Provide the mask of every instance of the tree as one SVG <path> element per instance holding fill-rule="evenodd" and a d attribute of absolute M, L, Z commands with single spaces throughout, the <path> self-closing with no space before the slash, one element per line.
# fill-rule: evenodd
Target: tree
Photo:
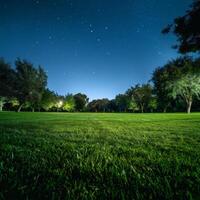
<path fill-rule="evenodd" d="M 135 87 L 131 87 L 126 93 L 132 100 L 133 101 L 135 101 L 137 105 L 140 109 L 140 110 L 142 113 L 147 110 L 147 109 L 152 97 L 152 92 L 153 90 L 151 85 L 149 84 L 145 84 L 141 85 L 137 84 Z"/>
<path fill-rule="evenodd" d="M 174 23 L 167 26 L 162 32 L 165 34 L 170 32 L 174 33 L 177 37 L 178 44 L 173 47 L 178 48 L 180 53 L 197 52 L 199 52 L 200 50 L 200 24 L 199 26 L 200 18 L 200 1 L 198 0 L 196 0 L 192 5 L 191 7 L 184 16 L 176 18 L 174 21 Z"/>
<path fill-rule="evenodd" d="M 57 102 L 57 98 L 55 93 L 52 91 L 48 89 L 45 89 L 42 95 L 42 97 L 40 103 L 40 108 L 44 109 L 45 111 L 49 111 L 51 108 L 55 106 Z"/>
<path fill-rule="evenodd" d="M 74 94 L 75 106 L 75 110 L 78 111 L 84 111 L 84 110 L 86 107 L 88 103 L 89 99 L 87 96 L 87 95 L 79 93 L 75 95 Z"/>
<path fill-rule="evenodd" d="M 116 104 L 117 108 L 118 111 L 121 112 L 126 112 L 128 110 L 130 103 L 130 99 L 128 95 L 126 94 L 120 94 L 116 96 L 115 99 Z"/>
<path fill-rule="evenodd" d="M 8 98 L 14 97 L 15 93 L 14 89 L 15 81 L 15 72 L 8 63 L 7 63 L 2 59 L 0 59 L 0 110 L 1 112 L 5 103 Z"/>
<path fill-rule="evenodd" d="M 148 109 L 152 112 L 155 112 L 153 111 L 157 110 L 158 105 L 157 98 L 154 96 L 153 95 L 148 105 Z"/>
<path fill-rule="evenodd" d="M 153 75 L 151 81 L 153 82 L 154 88 L 154 93 L 155 93 L 157 97 L 158 107 L 159 110 L 163 110 L 163 112 L 166 112 L 167 110 L 171 105 L 171 104 L 175 104 L 173 99 L 172 97 L 168 95 L 169 91 L 167 86 L 169 82 L 172 82 L 176 80 L 183 75 L 185 75 L 189 73 L 196 73 L 200 72 L 200 64 L 199 59 L 194 60 L 190 57 L 184 56 L 186 57 L 180 57 L 176 59 L 170 61 L 162 67 L 157 68 L 153 73 Z"/>
<path fill-rule="evenodd" d="M 63 110 L 66 111 L 71 112 L 75 110 L 75 100 L 73 95 L 71 94 L 69 94 L 65 96 L 63 106 Z"/>
<path fill-rule="evenodd" d="M 94 112 L 105 112 L 109 110 L 108 108 L 109 102 L 109 100 L 107 99 L 99 99 L 91 101 L 88 105 L 88 110 Z"/>
<path fill-rule="evenodd" d="M 109 101 L 107 107 L 107 108 L 109 112 L 116 112 L 117 111 L 117 107 L 115 99 L 113 99 Z"/>
<path fill-rule="evenodd" d="M 181 77 L 181 78 L 173 82 L 170 82 L 168 86 L 168 88 L 171 92 L 168 94 L 171 96 L 175 99 L 178 95 L 179 96 L 186 102 L 187 106 L 187 113 L 190 113 L 193 100 L 194 97 L 200 97 L 200 74 L 188 74 Z"/>
<path fill-rule="evenodd" d="M 39 66 L 38 68 L 34 68 L 33 64 L 32 64 L 25 60 L 21 61 L 23 60 L 18 59 L 15 63 L 16 67 L 16 96 L 20 104 L 18 111 L 19 112 L 24 104 L 28 102 L 34 111 L 34 108 L 39 105 L 40 100 L 41 102 L 42 95 L 45 90 L 45 88 L 47 84 L 47 76 L 43 69 Z"/>

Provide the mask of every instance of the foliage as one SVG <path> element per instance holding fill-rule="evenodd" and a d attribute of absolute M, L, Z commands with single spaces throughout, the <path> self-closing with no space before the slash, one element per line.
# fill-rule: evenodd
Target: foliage
<path fill-rule="evenodd" d="M 178 17 L 174 20 L 174 24 L 168 25 L 163 31 L 163 33 L 167 33 L 172 32 L 176 35 L 178 39 L 178 44 L 174 46 L 180 50 L 178 51 L 182 53 L 195 52 L 199 52 L 200 50 L 200 28 L 199 24 L 200 20 L 200 1 L 198 0 L 196 0 L 192 5 L 191 7 L 184 16 Z"/>
<path fill-rule="evenodd" d="M 107 99 L 96 99 L 98 100 L 94 100 L 89 103 L 87 107 L 88 107 L 88 110 L 94 112 L 104 112 L 109 111 L 109 106 L 108 108 L 109 102 L 109 100 Z"/>
<path fill-rule="evenodd" d="M 25 60 L 23 60 L 23 61 L 19 59 L 15 62 L 16 66 L 16 96 L 21 106 L 27 102 L 32 106 L 30 107 L 34 108 L 39 105 L 43 93 L 47 84 L 47 76 L 43 69 L 39 66 L 39 68 L 38 69 L 34 68 L 32 64 Z"/>
<path fill-rule="evenodd" d="M 192 104 L 193 100 L 195 96 L 200 97 L 200 74 L 188 74 L 181 77 L 181 78 L 176 81 L 172 82 L 168 84 L 168 88 L 170 92 L 169 95 L 175 98 L 178 96 L 179 96 L 184 99 L 184 100 L 187 104 L 187 112 L 190 113 L 190 111 Z"/>
<path fill-rule="evenodd" d="M 66 111 L 71 112 L 75 110 L 75 105 L 76 107 L 74 96 L 71 94 L 69 94 L 65 96 L 64 100 L 63 107 L 62 107 L 64 111 Z"/>
<path fill-rule="evenodd" d="M 157 97 L 158 105 L 158 109 L 166 112 L 167 108 L 173 103 L 174 103 L 173 99 L 168 95 L 170 91 L 168 89 L 168 84 L 169 82 L 173 82 L 180 78 L 180 77 L 189 73 L 196 73 L 196 74 L 200 72 L 200 63 L 199 58 L 195 60 L 189 57 L 180 57 L 176 59 L 168 62 L 167 64 L 162 67 L 157 68 L 154 72 L 152 77 L 152 81 L 154 85 L 154 92 Z"/>
<path fill-rule="evenodd" d="M 75 110 L 78 111 L 83 111 L 85 110 L 88 103 L 89 99 L 87 96 L 87 95 L 79 93 L 74 95 L 75 105 Z"/>
<path fill-rule="evenodd" d="M 6 102 L 6 99 L 13 97 L 15 93 L 14 89 L 15 81 L 15 73 L 14 71 L 9 64 L 4 61 L 5 60 L 1 58 L 0 61 L 0 111 L 2 111 L 3 107 Z"/>
<path fill-rule="evenodd" d="M 157 98 L 154 96 L 153 95 L 150 101 L 149 100 L 148 107 L 151 112 L 152 112 L 156 111 L 158 106 Z"/>
<path fill-rule="evenodd" d="M 74 112 L 72 111 L 81 112 L 87 111 L 96 112 L 156 112 L 161 110 L 166 111 L 168 107 L 168 111 L 183 111 L 184 103 L 179 94 L 175 100 L 169 95 L 170 91 L 168 85 L 169 82 L 175 82 L 182 76 L 191 73 L 197 74 L 200 73 L 200 58 L 195 59 L 187 56 L 184 57 L 180 57 L 174 60 L 170 61 L 165 65 L 156 69 L 153 74 L 151 81 L 153 82 L 153 87 L 150 83 L 142 85 L 138 84 L 130 88 L 123 94 L 117 95 L 115 99 L 109 100 L 105 98 L 101 99 L 96 99 L 90 102 L 86 94 L 79 93 L 74 95 L 70 94 L 63 96 L 57 94 L 47 88 L 46 89 L 47 81 L 47 76 L 44 70 L 40 66 L 37 68 L 33 66 L 33 64 L 26 61 L 18 59 L 16 62 L 16 69 L 11 68 L 11 66 L 2 59 L 0 61 L 0 109 L 1 111 L 4 105 L 5 110 L 16 110 L 16 106 L 18 103 L 18 112 L 22 108 L 27 111 L 37 109 L 37 111 L 55 111 Z M 198 110 L 199 106 L 199 100 L 194 97 L 194 110 Z M 17 100 L 17 104 L 12 103 L 13 99 Z"/>
<path fill-rule="evenodd" d="M 135 102 L 139 108 L 140 108 L 141 112 L 147 111 L 148 107 L 152 97 L 152 92 L 153 90 L 151 85 L 149 84 L 145 84 L 141 85 L 137 84 L 136 86 L 132 87 L 131 88 L 126 91 L 128 92 L 126 92 L 129 97 L 134 101 L 135 101 Z"/>
<path fill-rule="evenodd" d="M 40 103 L 40 107 L 46 111 L 48 111 L 52 108 L 55 107 L 55 106 L 57 102 L 57 98 L 56 94 L 52 91 L 48 90 L 50 89 L 45 89 L 42 95 L 42 97 Z"/>
<path fill-rule="evenodd" d="M 116 105 L 119 112 L 126 112 L 128 110 L 130 103 L 130 97 L 129 99 L 128 95 L 124 94 L 120 94 L 116 96 L 115 99 Z"/>

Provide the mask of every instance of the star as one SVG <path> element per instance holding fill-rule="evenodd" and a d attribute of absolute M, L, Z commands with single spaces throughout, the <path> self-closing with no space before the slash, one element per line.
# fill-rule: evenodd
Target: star
<path fill-rule="evenodd" d="M 97 38 L 97 42 L 101 43 L 99 42 L 101 42 L 101 39 L 99 38 Z"/>

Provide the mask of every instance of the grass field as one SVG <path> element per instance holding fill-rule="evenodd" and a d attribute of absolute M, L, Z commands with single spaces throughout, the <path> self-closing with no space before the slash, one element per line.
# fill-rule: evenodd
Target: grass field
<path fill-rule="evenodd" d="M 0 114 L 0 199 L 163 199 L 200 199 L 200 114 L 121 114 L 70 113 L 69 114 L 55 113 L 13 113 L 5 112 Z"/>

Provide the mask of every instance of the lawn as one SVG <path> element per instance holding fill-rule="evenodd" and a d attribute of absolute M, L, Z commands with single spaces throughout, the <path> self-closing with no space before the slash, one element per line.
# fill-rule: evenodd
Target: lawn
<path fill-rule="evenodd" d="M 20 113 L 4 112 L 0 114 L 0 199 L 120 199 L 200 199 L 200 113 L 190 114 L 113 114 L 79 113 Z"/>

